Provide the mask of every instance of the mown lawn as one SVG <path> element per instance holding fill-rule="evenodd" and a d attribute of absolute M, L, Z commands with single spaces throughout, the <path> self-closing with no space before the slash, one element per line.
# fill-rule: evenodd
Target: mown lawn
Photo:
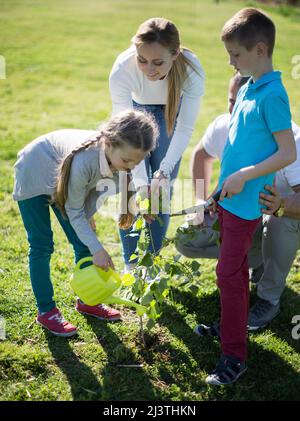
<path fill-rule="evenodd" d="M 57 304 L 67 318 L 79 327 L 80 332 L 77 337 L 67 340 L 51 336 L 34 323 L 36 311 L 27 270 L 27 242 L 16 204 L 12 201 L 13 167 L 17 151 L 36 136 L 58 128 L 94 128 L 110 115 L 111 108 L 107 82 L 110 69 L 117 54 L 126 48 L 139 23 L 152 16 L 165 16 L 175 21 L 181 31 L 183 44 L 194 50 L 202 62 L 207 77 L 206 92 L 201 113 L 190 145 L 184 156 L 180 172 L 181 179 L 189 177 L 189 161 L 192 150 L 209 122 L 217 115 L 226 111 L 227 82 L 232 73 L 219 34 L 222 25 L 231 15 L 247 3 L 234 1 L 170 0 L 90 0 L 85 2 L 77 0 L 2 0 L 0 8 L 1 45 L 0 55 L 6 58 L 7 78 L 0 81 L 0 213 L 0 314 L 5 318 L 7 339 L 0 342 L 0 400 L 278 400 L 298 400 L 300 396 L 300 342 L 291 338 L 292 317 L 300 313 L 299 256 L 292 268 L 282 300 L 282 312 L 268 329 L 249 336 L 249 372 L 235 385 L 226 389 L 209 387 L 203 382 L 219 355 L 219 344 L 210 338 L 200 339 L 193 334 L 194 325 L 204 320 L 213 321 L 219 314 L 218 294 L 214 274 L 215 262 L 201 261 L 200 291 L 197 296 L 176 290 L 173 302 L 166 302 L 158 325 L 147 338 L 148 348 L 143 349 L 138 333 L 139 327 L 137 315 L 129 309 L 123 309 L 124 319 L 122 323 L 109 324 L 80 316 L 74 309 L 74 297 L 69 282 L 73 258 L 70 248 L 57 223 L 53 219 L 56 244 L 52 265 Z M 300 124 L 300 79 L 292 79 L 292 57 L 299 54 L 300 25 L 299 12 L 283 14 L 272 8 L 267 8 L 276 23 L 278 32 L 274 66 L 283 71 L 283 78 L 289 93 L 294 120 Z M 118 269 L 122 269 L 118 232 L 114 219 L 97 216 L 97 231 L 113 258 Z M 174 220 L 169 230 L 171 236 L 179 222 Z M 171 256 L 175 251 L 171 246 L 166 253 Z M 120 365 L 140 365 L 140 367 L 120 367 Z M 214 179 L 218 176 L 216 164 Z"/>

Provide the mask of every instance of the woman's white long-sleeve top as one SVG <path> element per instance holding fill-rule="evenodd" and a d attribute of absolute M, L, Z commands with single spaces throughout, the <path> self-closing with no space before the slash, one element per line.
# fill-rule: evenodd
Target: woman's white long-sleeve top
<path fill-rule="evenodd" d="M 149 105 L 166 104 L 167 100 L 168 82 L 168 77 L 157 81 L 150 81 L 137 66 L 136 47 L 133 45 L 118 56 L 111 71 L 109 79 L 109 84 L 112 101 L 113 115 L 121 111 L 134 108 L 132 100 L 142 105 Z M 187 77 L 183 85 L 181 104 L 174 133 L 167 151 L 161 162 L 160 168 L 165 174 L 169 175 L 182 156 L 190 140 L 200 108 L 200 100 L 204 92 L 204 72 L 198 58 L 190 51 L 184 49 L 183 54 L 191 61 L 197 72 L 192 67 L 188 66 L 187 71 Z M 133 170 L 133 176 L 136 187 L 149 183 L 144 161 Z"/>

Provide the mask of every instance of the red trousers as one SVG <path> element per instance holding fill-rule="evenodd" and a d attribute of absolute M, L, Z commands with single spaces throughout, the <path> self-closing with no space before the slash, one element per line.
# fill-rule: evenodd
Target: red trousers
<path fill-rule="evenodd" d="M 216 270 L 217 278 L 217 284 L 220 290 L 221 306 L 221 319 L 220 330 L 222 354 L 232 356 L 244 361 L 247 359 L 247 326 L 249 307 L 249 269 L 247 257 L 248 252 L 251 246 L 254 233 L 261 218 L 253 220 L 246 220 L 238 217 L 218 206 L 218 216 L 220 228 L 221 243 L 219 259 Z"/>

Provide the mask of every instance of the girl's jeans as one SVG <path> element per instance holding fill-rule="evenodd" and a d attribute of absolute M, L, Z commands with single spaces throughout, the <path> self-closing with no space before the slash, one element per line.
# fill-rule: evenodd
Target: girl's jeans
<path fill-rule="evenodd" d="M 158 141 L 158 145 L 145 160 L 146 168 L 149 180 L 149 183 L 152 178 L 154 173 L 159 169 L 161 161 L 166 155 L 172 135 L 169 137 L 167 133 L 166 124 L 164 116 L 164 105 L 139 105 L 134 102 L 133 105 L 137 108 L 143 109 L 153 115 L 159 127 L 160 134 Z M 147 225 L 153 240 L 153 247 L 151 240 L 148 249 L 151 253 L 156 253 L 161 249 L 163 240 L 166 234 L 169 223 L 170 216 L 167 214 L 159 213 L 158 215 L 163 222 L 163 226 L 160 226 L 159 222 L 156 220 Z M 130 256 L 135 252 L 137 245 L 139 236 L 129 237 L 128 234 L 134 232 L 130 229 L 128 230 L 120 230 L 120 235 L 122 243 L 123 252 L 123 256 L 125 264 L 129 264 Z M 179 160 L 170 176 L 171 181 L 177 178 L 180 162 Z M 172 190 L 170 195 L 172 195 Z"/>
<path fill-rule="evenodd" d="M 249 307 L 249 269 L 247 255 L 251 247 L 254 234 L 261 218 L 253 220 L 247 220 L 240 218 L 218 206 L 218 216 L 220 227 L 220 234 L 221 242 L 219 258 L 216 270 L 217 276 L 217 284 L 220 290 L 221 306 L 221 319 L 220 330 L 222 353 L 225 355 L 235 357 L 245 362 L 247 355 L 247 326 Z"/>
<path fill-rule="evenodd" d="M 19 207 L 23 221 L 27 234 L 29 245 L 29 267 L 31 283 L 36 300 L 39 312 L 46 312 L 52 310 L 56 305 L 53 297 L 54 293 L 50 275 L 50 259 L 54 249 L 53 234 L 50 221 L 49 201 L 50 197 L 46 195 L 42 195 L 24 200 L 18 202 Z M 55 206 L 51 206 L 58 220 L 74 250 L 75 256 L 75 262 L 84 257 L 91 256 L 89 249 L 81 242 L 72 227 L 68 219 L 64 219 L 61 213 Z"/>

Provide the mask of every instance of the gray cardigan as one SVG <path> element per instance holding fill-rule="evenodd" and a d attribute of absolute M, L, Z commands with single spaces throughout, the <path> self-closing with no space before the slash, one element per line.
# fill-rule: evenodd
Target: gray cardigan
<path fill-rule="evenodd" d="M 87 139 L 99 132 L 74 129 L 55 130 L 34 140 L 18 153 L 17 160 L 15 164 L 15 179 L 13 195 L 14 200 L 18 201 L 28 199 L 40 195 L 47 195 L 52 196 L 55 190 L 56 180 L 61 161 L 74 149 Z M 92 254 L 104 249 L 90 225 L 88 219 L 97 211 L 97 201 L 103 192 L 96 189 L 97 183 L 108 178 L 115 183 L 117 193 L 119 189 L 119 173 L 112 173 L 105 168 L 100 169 L 100 160 L 107 163 L 104 152 L 97 146 L 79 152 L 74 156 L 71 167 L 68 189 L 68 198 L 65 205 L 65 210 L 71 224 L 79 238 L 89 249 Z"/>

